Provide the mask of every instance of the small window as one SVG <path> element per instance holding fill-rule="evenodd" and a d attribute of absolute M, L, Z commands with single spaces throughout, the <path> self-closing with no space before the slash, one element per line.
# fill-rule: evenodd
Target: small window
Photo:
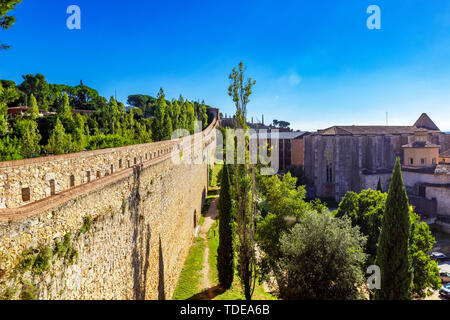
<path fill-rule="evenodd" d="M 122 167 L 122 159 L 119 159 L 119 169 L 123 168 Z"/>
<path fill-rule="evenodd" d="M 410 164 L 413 165 L 414 163 L 414 159 L 412 158 L 410 158 Z"/>
<path fill-rule="evenodd" d="M 70 178 L 70 187 L 74 187 L 75 185 L 75 179 L 74 175 L 71 175 Z"/>
<path fill-rule="evenodd" d="M 426 162 L 426 159 L 424 158 L 421 159 L 421 163 L 423 166 Z"/>
<path fill-rule="evenodd" d="M 436 158 L 433 158 L 432 160 L 432 164 L 435 165 L 436 163 Z"/>
<path fill-rule="evenodd" d="M 49 181 L 50 185 L 50 193 L 51 195 L 55 195 L 56 194 L 55 189 L 55 180 L 53 179 Z"/>
<path fill-rule="evenodd" d="M 98 180 L 101 176 L 101 172 L 99 171 L 97 171 L 96 176 Z"/>
<path fill-rule="evenodd" d="M 87 171 L 87 182 L 90 182 L 91 180 L 91 172 L 89 171 Z"/>
<path fill-rule="evenodd" d="M 134 157 L 134 162 L 135 166 L 137 163 L 137 159 L 138 158 Z"/>
<path fill-rule="evenodd" d="M 111 168 L 111 175 L 114 171 L 114 166 L 112 163 Z"/>
<path fill-rule="evenodd" d="M 130 165 L 130 160 L 127 160 L 127 166 L 129 169 Z"/>
<path fill-rule="evenodd" d="M 26 188 L 22 188 L 22 200 L 25 202 L 30 201 L 30 188 L 28 187 Z"/>

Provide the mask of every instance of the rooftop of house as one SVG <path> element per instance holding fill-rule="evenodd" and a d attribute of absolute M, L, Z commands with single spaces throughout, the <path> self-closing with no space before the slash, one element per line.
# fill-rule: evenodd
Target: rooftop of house
<path fill-rule="evenodd" d="M 258 133 L 259 138 L 266 139 L 270 139 L 277 138 L 281 140 L 286 140 L 284 139 L 290 140 L 298 138 L 303 136 L 309 133 L 310 132 L 302 131 L 296 131 L 294 132 L 280 132 L 276 133 L 272 132 L 266 132 Z M 254 139 L 255 135 L 256 134 L 254 134 L 250 136 Z"/>
<path fill-rule="evenodd" d="M 410 143 L 402 146 L 404 148 L 440 148 L 440 146 L 432 143 L 428 141 L 414 141 Z"/>
<path fill-rule="evenodd" d="M 373 126 L 367 125 L 337 126 L 333 126 L 326 129 L 316 131 L 318 135 L 370 135 L 409 134 L 413 134 L 418 131 L 440 132 L 439 128 L 433 122 L 426 113 L 423 113 L 415 123 L 413 126 Z"/>
<path fill-rule="evenodd" d="M 450 150 L 448 150 L 446 151 L 441 153 L 440 156 L 441 157 L 446 157 L 444 158 L 450 157 Z"/>

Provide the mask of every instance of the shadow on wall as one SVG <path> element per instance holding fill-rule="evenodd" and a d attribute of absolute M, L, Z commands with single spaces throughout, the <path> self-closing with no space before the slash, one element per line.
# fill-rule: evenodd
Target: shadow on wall
<path fill-rule="evenodd" d="M 162 248 L 161 237 L 159 237 L 159 273 L 158 292 L 158 300 L 165 300 L 165 291 L 164 272 L 164 264 Z"/>

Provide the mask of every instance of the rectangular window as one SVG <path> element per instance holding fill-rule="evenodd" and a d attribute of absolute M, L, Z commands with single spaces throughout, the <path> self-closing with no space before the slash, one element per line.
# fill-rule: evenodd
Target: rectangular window
<path fill-rule="evenodd" d="M 22 200 L 25 202 L 30 201 L 30 188 L 28 187 L 26 188 L 22 188 Z"/>
<path fill-rule="evenodd" d="M 74 175 L 71 175 L 70 178 L 70 187 L 74 187 L 75 185 L 75 179 Z"/>
<path fill-rule="evenodd" d="M 422 158 L 421 160 L 421 164 L 424 165 L 426 163 L 426 159 Z"/>
<path fill-rule="evenodd" d="M 123 168 L 122 167 L 122 159 L 119 159 L 119 169 Z"/>
<path fill-rule="evenodd" d="M 410 158 L 410 164 L 413 165 L 414 163 L 414 162 L 413 158 Z"/>
<path fill-rule="evenodd" d="M 55 179 L 54 181 L 53 179 L 49 181 L 50 185 L 50 193 L 51 195 L 55 195 L 56 194 L 55 189 Z"/>
<path fill-rule="evenodd" d="M 87 182 L 90 182 L 91 180 L 91 172 L 89 171 L 87 171 Z"/>

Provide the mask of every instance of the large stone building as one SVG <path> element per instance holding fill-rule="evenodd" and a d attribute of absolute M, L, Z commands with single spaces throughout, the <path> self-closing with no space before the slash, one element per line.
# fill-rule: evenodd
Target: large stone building
<path fill-rule="evenodd" d="M 388 188 L 392 171 L 396 158 L 400 157 L 404 166 L 403 175 L 410 199 L 417 196 L 415 202 L 424 211 L 430 214 L 450 215 L 450 172 L 446 164 L 441 164 L 450 149 L 450 134 L 443 133 L 426 114 L 422 114 L 413 126 L 334 126 L 309 135 L 304 138 L 304 170 L 307 184 L 313 195 L 322 198 L 333 198 L 339 202 L 348 191 L 359 192 L 364 189 L 375 188 L 380 179 L 384 190 Z M 429 190 L 428 196 L 424 190 Z"/>

